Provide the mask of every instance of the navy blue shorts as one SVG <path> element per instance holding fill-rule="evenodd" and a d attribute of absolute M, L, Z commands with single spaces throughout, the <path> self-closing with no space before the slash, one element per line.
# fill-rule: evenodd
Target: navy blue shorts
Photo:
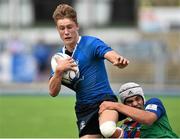
<path fill-rule="evenodd" d="M 100 104 L 104 101 L 108 101 L 117 102 L 118 100 L 116 96 L 114 95 L 106 95 L 103 99 L 95 104 L 90 104 L 86 105 L 88 104 L 78 105 L 76 104 L 75 108 L 77 120 L 77 124 L 79 131 L 79 137 L 81 137 L 88 134 L 90 135 L 97 134 L 101 134 L 99 127 L 99 115 L 98 113 Z"/>

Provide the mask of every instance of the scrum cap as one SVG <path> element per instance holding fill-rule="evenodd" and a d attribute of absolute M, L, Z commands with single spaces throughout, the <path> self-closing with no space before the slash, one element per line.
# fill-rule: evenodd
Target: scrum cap
<path fill-rule="evenodd" d="M 132 82 L 128 82 L 130 83 L 126 83 L 121 86 L 119 90 L 119 94 L 121 102 L 124 103 L 126 99 L 133 96 L 138 95 L 142 97 L 145 104 L 145 97 L 142 89 L 140 85 L 136 83 Z"/>

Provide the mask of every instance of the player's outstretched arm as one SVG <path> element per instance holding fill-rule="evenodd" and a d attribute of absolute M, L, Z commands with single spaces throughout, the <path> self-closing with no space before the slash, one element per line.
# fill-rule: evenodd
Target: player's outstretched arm
<path fill-rule="evenodd" d="M 120 68 L 124 68 L 129 64 L 129 60 L 120 55 L 116 52 L 113 50 L 108 52 L 104 55 L 104 59 L 105 58 L 109 61 L 115 66 L 119 67 Z"/>

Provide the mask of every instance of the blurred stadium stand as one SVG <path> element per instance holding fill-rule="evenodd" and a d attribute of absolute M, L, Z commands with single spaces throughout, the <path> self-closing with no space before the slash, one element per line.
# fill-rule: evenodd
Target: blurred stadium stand
<path fill-rule="evenodd" d="M 157 1 L 153 0 L 146 1 L 140 0 L 120 0 L 92 0 L 88 1 L 84 0 L 70 0 L 66 1 L 60 0 L 45 0 L 41 1 L 33 0 L 0 0 L 0 76 L 0 94 L 47 94 L 48 90 L 47 84 L 50 71 L 50 59 L 52 55 L 62 44 L 52 19 L 52 14 L 57 4 L 65 2 L 74 6 L 77 11 L 82 35 L 91 35 L 96 36 L 102 39 L 113 48 L 121 54 L 130 59 L 130 64 L 126 69 L 120 70 L 114 67 L 108 62 L 106 62 L 110 80 L 112 84 L 113 89 L 117 92 L 120 83 L 131 81 L 137 82 L 143 85 L 150 92 L 160 92 L 166 94 L 169 92 L 172 94 L 180 94 L 180 10 L 180 0 L 161 0 Z M 72 94 L 70 90 L 64 87 L 63 88 L 63 92 Z"/>

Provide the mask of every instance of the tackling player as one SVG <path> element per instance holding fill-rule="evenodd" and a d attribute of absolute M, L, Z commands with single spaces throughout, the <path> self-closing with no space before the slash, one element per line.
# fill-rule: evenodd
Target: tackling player
<path fill-rule="evenodd" d="M 123 57 L 116 52 L 110 47 L 101 40 L 95 37 L 89 36 L 80 36 L 78 32 L 79 30 L 79 24 L 78 26 L 76 11 L 70 6 L 66 4 L 60 4 L 54 12 L 53 17 L 59 34 L 64 44 L 63 48 L 59 50 L 59 52 L 65 53 L 71 56 L 71 58 L 64 60 L 57 60 L 58 65 L 55 72 L 52 72 L 49 82 L 49 91 L 50 95 L 54 97 L 58 95 L 61 89 L 61 85 L 65 85 L 76 92 L 76 103 L 75 110 L 77 119 L 77 123 L 79 131 L 79 137 L 84 138 L 101 138 L 102 136 L 107 137 L 117 137 L 121 134 L 121 130 L 118 128 L 116 128 L 116 122 L 118 122 L 118 112 L 114 110 L 107 110 L 103 111 L 100 115 L 98 113 L 99 109 L 99 105 L 104 101 L 110 101 L 117 102 L 118 100 L 111 88 L 108 80 L 107 73 L 105 67 L 104 60 L 106 59 L 112 63 L 115 66 L 122 68 L 126 67 L 130 63 L 127 59 Z M 78 64 L 80 75 L 79 79 L 75 79 L 70 83 L 64 83 L 62 80 L 62 73 L 70 69 L 73 70 L 75 65 L 74 64 L 74 59 Z"/>
<path fill-rule="evenodd" d="M 178 138 L 178 136 L 173 132 L 168 120 L 167 114 L 165 109 L 160 99 L 156 98 L 152 98 L 147 101 L 145 101 L 145 99 L 143 91 L 140 85 L 132 82 L 130 82 L 121 86 L 120 90 L 119 91 L 120 98 L 122 103 L 107 102 L 103 102 L 100 106 L 100 110 L 99 113 L 101 113 L 105 110 L 116 110 L 131 118 L 131 120 L 125 122 L 127 122 L 128 123 L 124 123 L 125 128 L 124 133 L 124 137 L 131 138 L 140 138 L 138 137 L 145 138 Z M 139 123 L 141 123 L 141 127 L 140 125 Z"/>

